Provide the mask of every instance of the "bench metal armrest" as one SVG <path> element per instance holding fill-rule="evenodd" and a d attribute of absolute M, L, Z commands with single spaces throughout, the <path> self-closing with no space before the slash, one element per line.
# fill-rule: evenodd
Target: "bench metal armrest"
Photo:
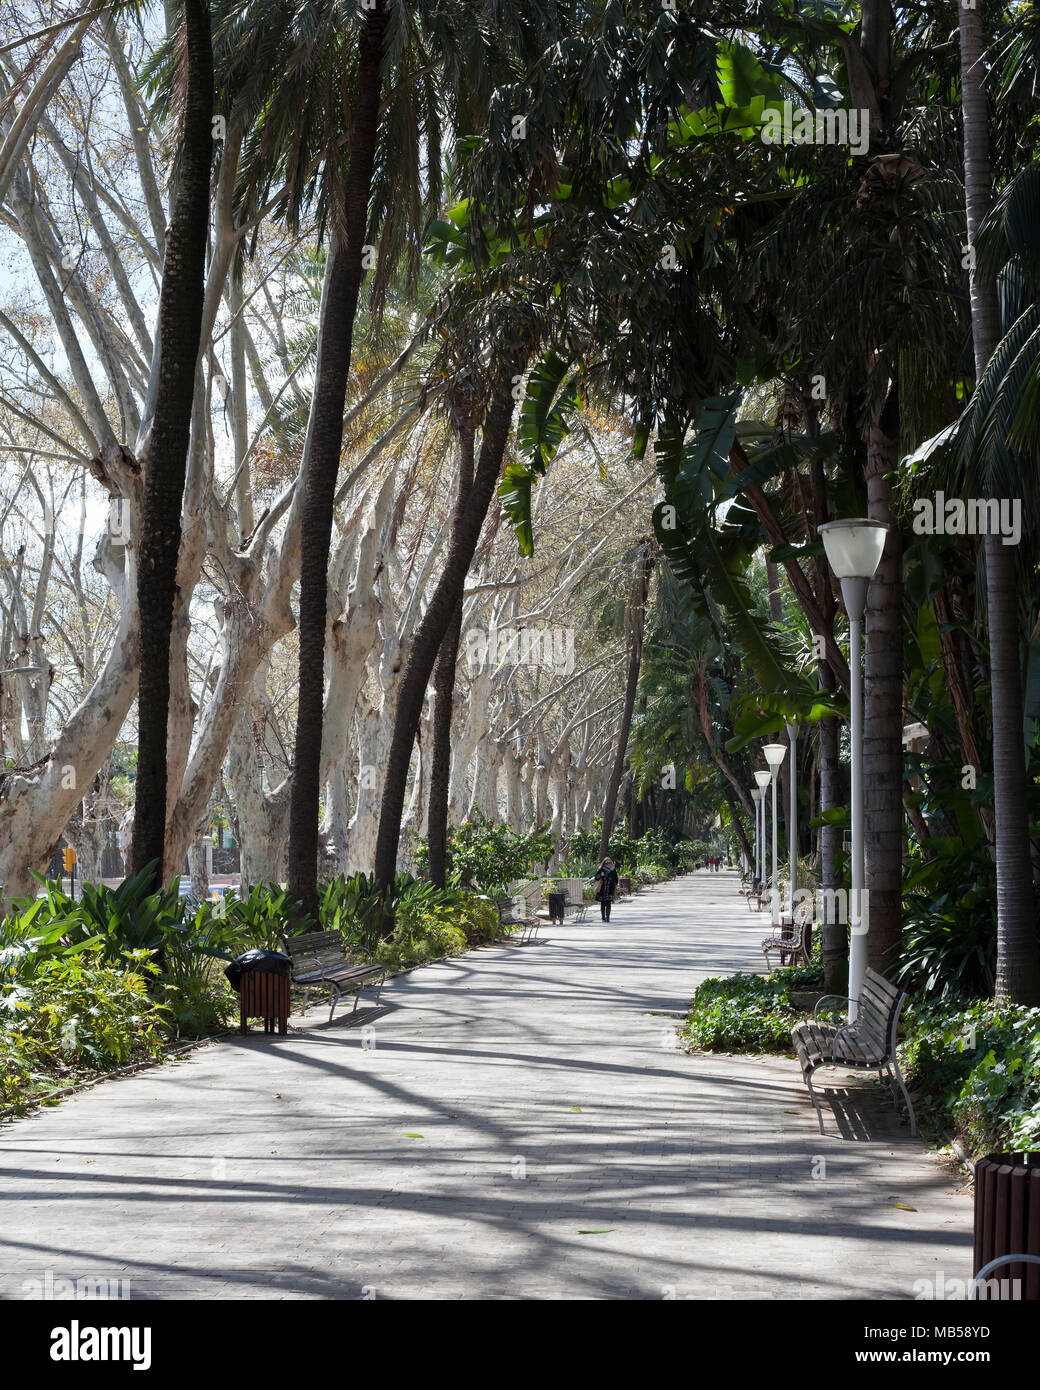
<path fill-rule="evenodd" d="M 820 1008 L 829 1001 L 839 1001 L 845 1003 L 855 1002 L 849 996 L 841 996 L 834 994 L 821 996 L 817 1001 L 814 1009 L 813 1018 L 813 1022 L 818 1021 L 818 1015 Z"/>

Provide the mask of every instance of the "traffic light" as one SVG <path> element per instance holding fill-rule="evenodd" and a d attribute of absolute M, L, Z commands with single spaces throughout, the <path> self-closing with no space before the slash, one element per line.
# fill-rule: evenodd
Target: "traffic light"
<path fill-rule="evenodd" d="M 70 846 L 66 846 L 63 851 L 62 860 L 64 871 L 71 874 L 77 861 L 76 851 Z"/>

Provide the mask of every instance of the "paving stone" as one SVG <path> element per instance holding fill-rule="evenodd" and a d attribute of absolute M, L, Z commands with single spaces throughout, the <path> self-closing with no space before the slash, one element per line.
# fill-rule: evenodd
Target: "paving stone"
<path fill-rule="evenodd" d="M 683 1054 L 674 1031 L 697 983 L 708 976 L 761 968 L 762 918 L 748 913 L 732 875 L 700 873 L 644 892 L 616 908 L 613 921 L 547 927 L 539 944 L 489 947 L 388 981 L 379 1007 L 328 1022 L 321 1006 L 294 1020 L 288 1037 L 230 1037 L 173 1064 L 109 1082 L 0 1130 L 0 1297 L 23 1298 L 26 1279 L 124 1279 L 131 1298 L 553 1299 L 912 1298 L 915 1278 L 970 1277 L 971 1204 L 958 1182 L 909 1137 L 886 1093 L 833 1072 L 839 1104 L 821 1137 L 794 1060 Z"/>

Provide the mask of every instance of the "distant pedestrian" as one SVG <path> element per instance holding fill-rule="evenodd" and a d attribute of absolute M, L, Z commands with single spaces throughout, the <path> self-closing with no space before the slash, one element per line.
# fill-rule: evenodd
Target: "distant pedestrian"
<path fill-rule="evenodd" d="M 601 907 L 601 917 L 603 921 L 609 922 L 612 902 L 618 887 L 619 877 L 616 869 L 613 865 L 612 859 L 608 856 L 604 858 L 600 867 L 594 876 L 594 882 L 599 884 L 596 895 Z"/>

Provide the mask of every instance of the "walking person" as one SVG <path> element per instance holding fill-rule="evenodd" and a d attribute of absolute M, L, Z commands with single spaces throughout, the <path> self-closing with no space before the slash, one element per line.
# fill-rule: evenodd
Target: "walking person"
<path fill-rule="evenodd" d="M 610 922 L 611 905 L 618 888 L 619 876 L 610 856 L 604 858 L 600 867 L 594 876 L 594 883 L 598 883 L 596 895 L 600 902 L 602 921 Z"/>

